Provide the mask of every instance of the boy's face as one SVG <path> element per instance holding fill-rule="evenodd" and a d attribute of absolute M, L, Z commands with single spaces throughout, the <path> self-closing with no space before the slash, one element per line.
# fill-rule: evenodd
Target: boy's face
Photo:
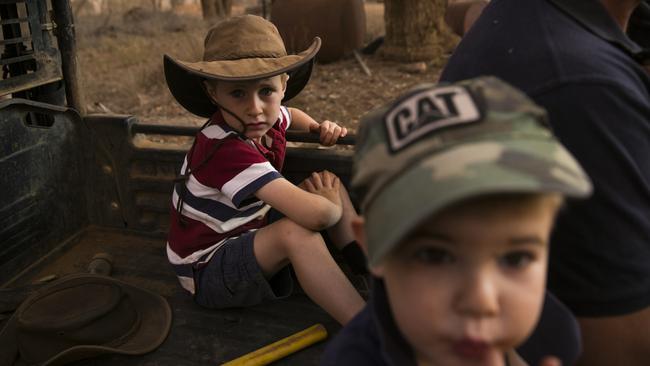
<path fill-rule="evenodd" d="M 388 298 L 396 324 L 413 348 L 419 364 L 442 365 L 503 365 L 505 352 L 522 343 L 534 327 L 540 313 L 544 295 L 548 248 L 547 242 L 559 201 L 556 196 L 538 196 L 501 200 L 472 200 L 445 210 L 424 222 L 393 252 L 377 267 L 372 268 L 373 273 L 384 280 Z"/>
<path fill-rule="evenodd" d="M 206 88 L 211 97 L 220 105 L 234 113 L 245 123 L 245 134 L 248 138 L 259 141 L 279 118 L 281 102 L 284 96 L 286 85 L 286 77 L 278 76 L 253 81 L 237 82 L 222 81 L 216 82 L 206 82 Z M 224 111 L 222 113 L 226 123 L 235 130 L 242 132 L 244 127 L 235 117 Z"/>

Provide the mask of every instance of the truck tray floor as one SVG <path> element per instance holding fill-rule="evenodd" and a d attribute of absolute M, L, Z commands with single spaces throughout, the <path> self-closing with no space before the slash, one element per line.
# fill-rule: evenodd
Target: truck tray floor
<path fill-rule="evenodd" d="M 117 230 L 95 227 L 89 227 L 38 262 L 6 286 L 14 289 L 31 288 L 30 283 L 51 275 L 61 276 L 72 273 L 86 272 L 87 265 L 97 252 L 110 253 L 114 259 L 112 277 L 160 294 L 168 300 L 173 312 L 173 321 L 171 331 L 164 343 L 154 352 L 141 356 L 104 356 L 78 362 L 79 365 L 217 365 L 255 350 L 318 323 L 322 323 L 327 329 L 330 337 L 340 329 L 337 323 L 302 293 L 296 290 L 289 298 L 244 309 L 214 310 L 203 308 L 194 303 L 189 295 L 179 285 L 172 268 L 166 259 L 164 238 Z M 325 346 L 324 341 L 277 362 L 276 365 L 316 365 Z M 0 320 L 0 326 L 6 321 Z"/>

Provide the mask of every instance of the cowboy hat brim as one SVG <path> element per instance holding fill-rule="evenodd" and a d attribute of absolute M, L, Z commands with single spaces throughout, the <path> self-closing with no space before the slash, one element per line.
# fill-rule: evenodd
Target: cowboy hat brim
<path fill-rule="evenodd" d="M 310 46 L 304 51 L 298 54 L 275 58 L 251 58 L 232 60 L 213 61 L 187 62 L 176 60 L 168 55 L 164 55 L 164 72 L 168 86 L 172 94 L 179 103 L 190 112 L 202 117 L 211 117 L 217 108 L 206 93 L 202 84 L 204 80 L 243 81 L 262 79 L 286 73 L 290 75 L 282 102 L 286 102 L 298 94 L 308 82 L 313 67 L 314 57 L 320 48 L 321 44 L 320 38 L 316 37 Z"/>
<path fill-rule="evenodd" d="M 79 345 L 71 347 L 53 356 L 39 366 L 53 366 L 67 364 L 74 361 L 106 354 L 140 355 L 153 351 L 165 340 L 170 331 L 172 320 L 172 314 L 170 306 L 162 296 L 149 291 L 109 277 L 90 274 L 74 274 L 65 277 L 40 289 L 25 300 L 22 304 L 29 304 L 31 299 L 35 298 L 67 286 L 90 283 L 118 285 L 128 296 L 139 314 L 140 321 L 138 329 L 123 342 L 117 346 L 112 347 L 97 345 Z M 4 328 L 0 332 L 0 349 L 0 365 L 12 365 L 20 360 L 17 340 L 18 314 L 24 305 L 20 306 L 8 321 Z"/>

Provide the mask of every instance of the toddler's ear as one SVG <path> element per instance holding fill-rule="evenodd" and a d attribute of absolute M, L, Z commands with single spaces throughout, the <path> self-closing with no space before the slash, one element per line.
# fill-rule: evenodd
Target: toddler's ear
<path fill-rule="evenodd" d="M 365 221 L 362 216 L 357 216 L 351 220 L 351 225 L 356 241 L 360 246 L 367 258 L 368 254 L 367 240 L 365 228 Z M 375 266 L 371 266 L 369 269 L 372 274 L 378 277 L 383 277 L 383 265 L 377 265 Z"/>
<path fill-rule="evenodd" d="M 351 220 L 351 224 L 355 239 L 362 249 L 366 257 L 368 253 L 367 251 L 367 247 L 365 231 L 365 221 L 363 217 L 357 216 Z"/>

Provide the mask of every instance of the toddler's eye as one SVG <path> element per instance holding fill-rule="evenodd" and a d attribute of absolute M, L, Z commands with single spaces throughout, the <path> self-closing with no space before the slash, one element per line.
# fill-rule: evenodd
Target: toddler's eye
<path fill-rule="evenodd" d="M 263 96 L 268 96 L 272 95 L 275 90 L 272 88 L 264 87 L 266 88 L 262 88 L 259 93 Z"/>
<path fill-rule="evenodd" d="M 509 268 L 518 268 L 516 269 L 522 268 L 528 265 L 535 260 L 535 256 L 533 253 L 525 251 L 516 251 L 518 252 L 513 252 L 503 255 L 500 261 L 503 265 Z"/>
<path fill-rule="evenodd" d="M 452 254 L 448 251 L 440 248 L 427 247 L 425 248 L 421 248 L 416 251 L 413 256 L 417 261 L 427 264 L 433 264 L 437 265 L 441 264 L 452 263 L 455 259 Z"/>

